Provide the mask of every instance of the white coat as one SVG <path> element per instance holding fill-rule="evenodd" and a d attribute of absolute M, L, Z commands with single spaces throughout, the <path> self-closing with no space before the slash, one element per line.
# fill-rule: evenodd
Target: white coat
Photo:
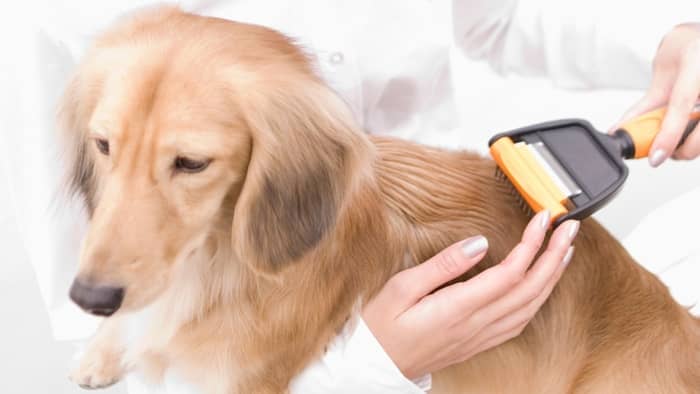
<path fill-rule="evenodd" d="M 316 57 L 320 73 L 345 100 L 368 132 L 387 134 L 431 144 L 456 147 L 483 147 L 488 134 L 466 133 L 468 126 L 479 123 L 480 112 L 512 114 L 510 108 L 480 107 L 476 100 L 467 109 L 457 101 L 461 89 L 485 88 L 458 67 L 457 56 L 486 64 L 497 73 L 549 78 L 556 86 L 579 89 L 607 88 L 644 89 L 649 84 L 652 58 L 661 39 L 675 24 L 700 19 L 700 9 L 694 0 L 675 0 L 662 3 L 633 1 L 493 0 L 430 1 L 426 0 L 352 0 L 238 1 L 194 0 L 178 2 L 187 11 L 270 26 L 298 39 Z M 94 330 L 95 322 L 71 304 L 66 295 L 76 267 L 80 239 L 85 229 L 85 216 L 78 203 L 66 199 L 58 192 L 61 169 L 57 164 L 56 138 L 53 125 L 54 106 L 67 77 L 93 37 L 119 14 L 156 1 L 136 0 L 105 2 L 78 0 L 26 6 L 33 15 L 12 40 L 17 53 L 4 85 L 11 96 L 2 107 L 4 122 L 11 131 L 0 133 L 0 175 L 4 175 L 15 218 L 49 313 L 55 338 L 61 340 L 83 338 Z M 421 393 L 429 390 L 429 376 L 413 383 L 402 376 L 362 321 L 337 338 L 325 356 L 304 371 L 293 383 L 292 393 Z M 187 389 L 170 376 L 160 391 L 172 394 Z M 132 380 L 129 386 L 131 392 L 151 392 Z"/>

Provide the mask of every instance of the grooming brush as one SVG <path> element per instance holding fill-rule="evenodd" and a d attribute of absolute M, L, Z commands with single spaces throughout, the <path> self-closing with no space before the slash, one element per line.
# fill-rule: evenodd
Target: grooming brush
<path fill-rule="evenodd" d="M 526 212 L 534 213 L 547 209 L 551 212 L 551 224 L 555 227 L 569 219 L 580 220 L 589 216 L 604 206 L 620 189 L 629 172 L 624 159 L 636 159 L 648 156 L 651 145 L 660 128 L 667 108 L 659 108 L 625 123 L 611 135 L 595 130 L 589 122 L 579 119 L 567 119 L 552 121 L 510 131 L 496 135 L 489 141 L 491 155 L 498 164 L 497 177 L 514 187 L 514 192 Z M 697 101 L 679 145 L 683 144 L 700 120 L 700 101 Z"/>

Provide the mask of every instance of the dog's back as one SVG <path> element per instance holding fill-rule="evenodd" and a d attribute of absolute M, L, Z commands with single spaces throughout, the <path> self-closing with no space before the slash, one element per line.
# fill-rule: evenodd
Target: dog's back
<path fill-rule="evenodd" d="M 700 323 L 674 301 L 665 287 L 657 278 L 636 264 L 619 242 L 594 220 L 584 220 L 576 242 L 576 254 L 550 299 L 520 337 L 435 375 L 433 393 L 464 393 L 477 392 L 500 393 L 690 393 L 700 389 Z M 391 183 L 387 182 L 382 189 L 392 210 L 413 228 L 417 238 L 406 245 L 416 245 L 414 256 L 419 260 L 438 252 L 441 248 L 467 236 L 482 232 L 489 238 L 492 250 L 483 263 L 467 276 L 499 261 L 516 243 L 527 222 L 526 216 L 520 213 L 513 198 L 494 177 L 495 163 L 471 154 L 436 150 L 397 140 L 374 138 L 380 152 L 379 173 L 391 174 Z M 402 186 L 421 189 L 408 201 L 401 190 Z M 431 206 L 440 206 L 438 212 L 424 209 Z"/>

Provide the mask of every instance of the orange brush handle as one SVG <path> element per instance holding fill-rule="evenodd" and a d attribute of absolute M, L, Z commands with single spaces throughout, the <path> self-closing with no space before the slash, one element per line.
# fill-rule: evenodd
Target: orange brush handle
<path fill-rule="evenodd" d="M 648 156 L 650 148 L 655 138 L 659 132 L 666 112 L 666 107 L 662 107 L 642 115 L 622 125 L 620 129 L 626 132 L 631 138 L 634 144 L 635 150 L 634 158 L 643 158 Z M 700 100 L 695 106 L 689 118 L 689 123 L 679 144 L 679 147 L 695 128 L 700 120 Z"/>

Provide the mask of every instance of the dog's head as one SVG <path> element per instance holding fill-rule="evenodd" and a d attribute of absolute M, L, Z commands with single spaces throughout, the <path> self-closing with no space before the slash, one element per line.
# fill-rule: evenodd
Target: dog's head
<path fill-rule="evenodd" d="M 119 23 L 95 42 L 66 91 L 61 116 L 69 146 L 72 188 L 84 197 L 90 217 L 90 228 L 83 245 L 78 274 L 71 289 L 71 299 L 94 314 L 109 315 L 120 309 L 138 309 L 153 301 L 168 286 L 171 270 L 199 248 L 213 232 L 226 231 L 240 260 L 255 271 L 270 273 L 280 272 L 316 247 L 333 226 L 352 174 L 367 143 L 354 126 L 344 104 L 317 79 L 305 55 L 283 35 L 262 27 L 191 15 L 175 9 L 159 9 L 141 13 Z"/>

